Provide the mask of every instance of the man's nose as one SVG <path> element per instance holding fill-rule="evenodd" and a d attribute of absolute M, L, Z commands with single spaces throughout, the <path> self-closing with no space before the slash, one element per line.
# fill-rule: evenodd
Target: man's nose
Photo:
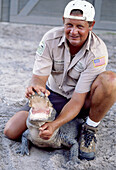
<path fill-rule="evenodd" d="M 76 27 L 72 27 L 70 33 L 74 35 L 78 33 L 78 28 Z"/>

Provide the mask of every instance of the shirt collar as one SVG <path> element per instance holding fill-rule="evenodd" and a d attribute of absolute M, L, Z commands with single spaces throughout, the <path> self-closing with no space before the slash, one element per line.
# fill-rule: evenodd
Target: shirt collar
<path fill-rule="evenodd" d="M 85 49 L 88 50 L 90 49 L 91 36 L 92 32 L 90 30 L 88 38 L 84 46 L 85 46 Z M 64 33 L 58 45 L 58 47 L 62 45 L 64 43 L 68 44 L 66 42 L 66 38 Z"/>
<path fill-rule="evenodd" d="M 88 50 L 89 52 L 91 40 L 91 36 L 92 32 L 90 30 L 89 35 L 87 41 L 85 45 L 86 50 Z"/>
<path fill-rule="evenodd" d="M 66 42 L 65 34 L 64 33 L 58 45 L 58 47 L 62 45 L 62 44 Z"/>

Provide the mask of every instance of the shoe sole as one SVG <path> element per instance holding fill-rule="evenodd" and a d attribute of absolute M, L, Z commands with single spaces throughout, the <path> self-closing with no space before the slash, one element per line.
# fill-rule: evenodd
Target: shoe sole
<path fill-rule="evenodd" d="M 95 157 L 89 158 L 87 158 L 80 156 L 79 157 L 80 160 L 85 160 L 90 161 L 95 159 Z"/>

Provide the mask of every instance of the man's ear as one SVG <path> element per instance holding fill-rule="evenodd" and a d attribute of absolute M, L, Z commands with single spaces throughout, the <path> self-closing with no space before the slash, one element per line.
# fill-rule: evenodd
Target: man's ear
<path fill-rule="evenodd" d="M 95 23 L 95 20 L 94 20 L 91 25 L 90 27 L 89 25 L 89 31 L 92 31 L 93 28 Z"/>
<path fill-rule="evenodd" d="M 63 25 L 65 21 L 65 20 L 64 16 L 62 17 L 63 21 Z"/>

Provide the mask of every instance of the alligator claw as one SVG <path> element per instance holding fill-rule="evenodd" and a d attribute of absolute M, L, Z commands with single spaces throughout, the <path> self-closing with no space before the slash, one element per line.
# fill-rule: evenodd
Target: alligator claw
<path fill-rule="evenodd" d="M 22 146 L 16 150 L 16 153 L 21 155 L 24 156 L 25 155 L 29 156 L 29 148 L 25 146 L 20 145 Z"/>

